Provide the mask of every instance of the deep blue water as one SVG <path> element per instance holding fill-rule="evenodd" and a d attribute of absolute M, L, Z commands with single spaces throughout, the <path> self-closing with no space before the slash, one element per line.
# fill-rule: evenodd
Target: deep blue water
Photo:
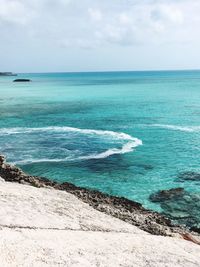
<path fill-rule="evenodd" d="M 60 182 L 67 181 L 83 187 L 94 188 L 113 195 L 122 196 L 142 203 L 145 207 L 160 211 L 166 208 L 158 203 L 154 203 L 149 200 L 149 196 L 159 190 L 183 187 L 191 195 L 200 202 L 200 160 L 199 156 L 200 150 L 200 71 L 166 71 L 162 72 L 118 72 L 96 73 L 73 73 L 19 74 L 19 78 L 32 78 L 32 83 L 12 83 L 13 77 L 0 77 L 0 152 L 6 155 L 8 161 L 16 164 L 29 173 L 35 175 L 45 176 Z M 195 179 L 180 179 L 180 174 L 189 173 L 196 174 Z M 191 224 L 197 225 L 200 221 L 200 215 L 194 208 L 196 222 Z M 191 201 L 189 201 L 188 210 L 193 208 Z M 185 212 L 180 206 L 180 212 Z M 185 202 L 179 205 L 185 206 Z"/>

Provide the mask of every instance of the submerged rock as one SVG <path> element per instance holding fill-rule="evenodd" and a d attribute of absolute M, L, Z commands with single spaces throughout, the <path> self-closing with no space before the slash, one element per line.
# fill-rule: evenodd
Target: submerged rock
<path fill-rule="evenodd" d="M 164 202 L 168 200 L 175 198 L 173 197 L 178 197 L 183 196 L 184 192 L 184 189 L 182 188 L 174 188 L 172 189 L 166 190 L 162 190 L 155 193 L 151 195 L 150 195 L 149 199 L 153 202 Z"/>
<path fill-rule="evenodd" d="M 156 193 L 151 195 L 149 198 L 152 202 L 160 203 L 160 207 L 162 208 L 163 212 L 163 214 L 177 223 L 185 225 L 190 228 L 194 230 L 195 229 L 199 229 L 200 227 L 200 194 L 196 193 L 191 193 L 186 191 L 182 188 L 174 188 L 176 189 L 164 190 L 159 191 Z"/>
<path fill-rule="evenodd" d="M 178 175 L 178 178 L 179 180 L 184 182 L 185 181 L 199 181 L 200 183 L 200 173 L 199 173 L 192 171 L 186 171 L 188 172 L 183 172 Z"/>
<path fill-rule="evenodd" d="M 29 79 L 16 79 L 12 82 L 31 82 L 31 80 Z"/>

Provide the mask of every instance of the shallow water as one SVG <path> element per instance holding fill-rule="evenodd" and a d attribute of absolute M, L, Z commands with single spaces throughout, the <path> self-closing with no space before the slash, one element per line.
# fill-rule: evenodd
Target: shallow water
<path fill-rule="evenodd" d="M 77 185 L 97 189 L 110 194 L 121 196 L 143 203 L 145 207 L 160 211 L 163 209 L 159 203 L 152 203 L 149 199 L 150 195 L 161 189 L 168 189 L 178 187 L 183 187 L 190 193 L 200 194 L 200 180 L 184 180 L 177 179 L 180 173 L 191 171 L 200 173 L 200 75 L 200 71 L 167 71 L 165 72 L 73 73 L 35 74 L 21 74 L 18 78 L 31 78 L 33 82 L 29 83 L 12 83 L 12 77 L 0 77 L 0 151 L 7 156 L 8 161 L 15 163 L 28 173 L 35 175 L 45 176 L 58 181 L 68 181 Z"/>

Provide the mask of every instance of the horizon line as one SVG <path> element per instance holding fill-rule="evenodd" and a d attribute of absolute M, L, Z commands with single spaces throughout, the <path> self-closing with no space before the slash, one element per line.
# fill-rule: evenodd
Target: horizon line
<path fill-rule="evenodd" d="M 147 69 L 141 70 L 98 70 L 78 71 L 53 71 L 45 72 L 47 71 L 41 72 L 13 72 L 11 73 L 20 74 L 37 74 L 42 73 L 40 74 L 57 73 L 110 73 L 127 72 L 166 72 L 185 71 L 200 71 L 200 68 L 194 68 L 189 69 L 155 69 L 151 70 Z"/>

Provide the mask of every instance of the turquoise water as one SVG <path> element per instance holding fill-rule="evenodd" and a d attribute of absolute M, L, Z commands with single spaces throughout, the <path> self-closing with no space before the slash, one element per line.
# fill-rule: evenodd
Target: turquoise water
<path fill-rule="evenodd" d="M 160 211 L 164 210 L 159 203 L 154 203 L 149 200 L 149 196 L 161 189 L 184 187 L 188 193 L 199 195 L 200 191 L 200 180 L 179 180 L 180 173 L 192 171 L 200 175 L 200 71 L 166 71 L 164 72 L 128 72 L 84 73 L 26 74 L 20 74 L 18 78 L 32 78 L 32 83 L 12 83 L 13 77 L 0 77 L 0 152 L 6 155 L 8 161 L 16 164 L 28 173 L 35 175 L 45 176 L 60 182 L 67 181 L 83 187 L 94 188 L 113 195 L 122 196 L 142 203 L 145 207 Z"/>

